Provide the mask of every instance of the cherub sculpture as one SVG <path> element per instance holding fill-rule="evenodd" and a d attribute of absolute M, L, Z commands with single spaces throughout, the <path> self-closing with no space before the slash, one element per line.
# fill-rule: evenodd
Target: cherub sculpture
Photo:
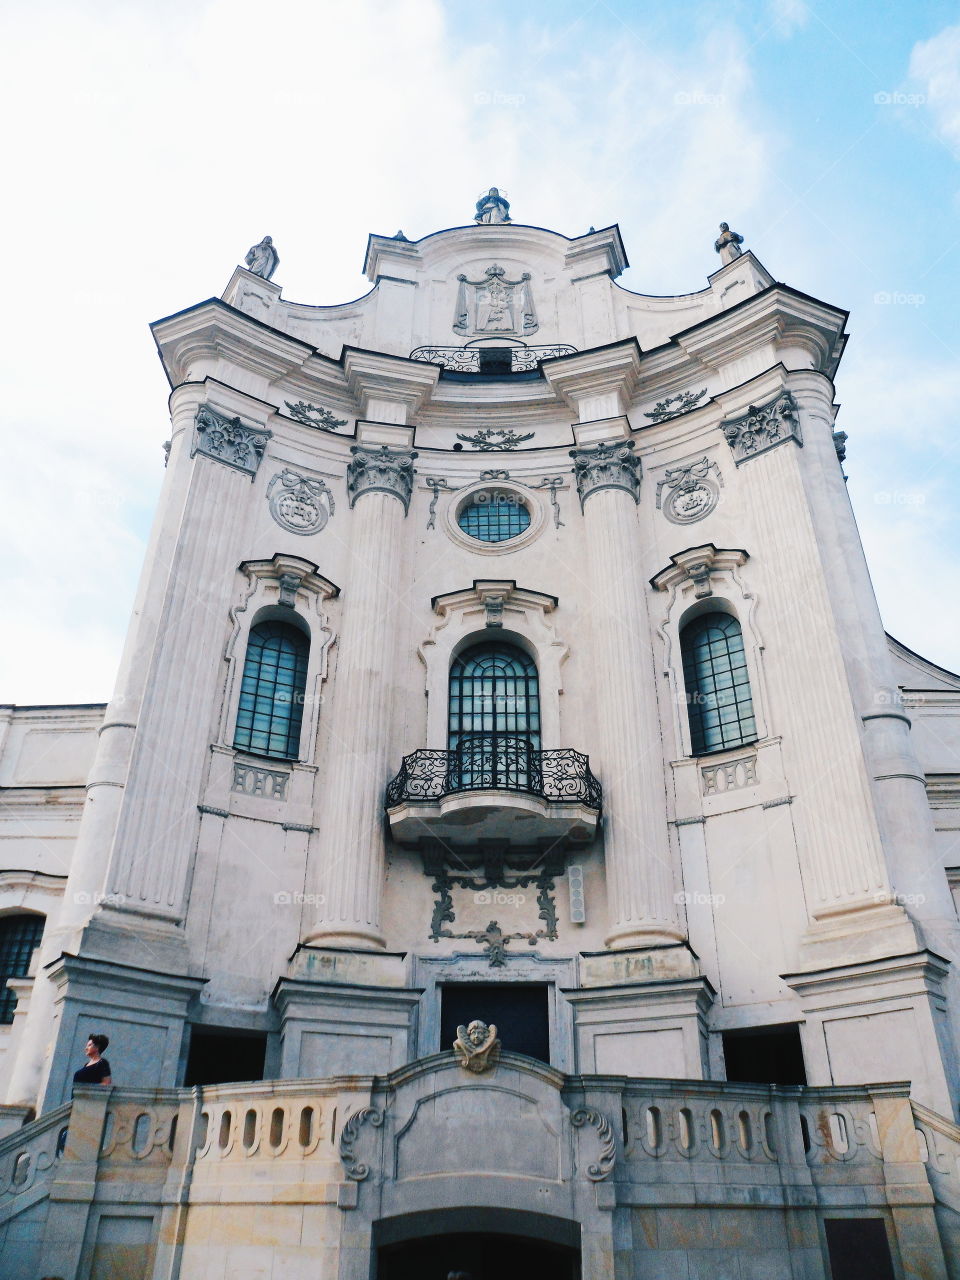
<path fill-rule="evenodd" d="M 467 1026 L 459 1025 L 453 1048 L 460 1067 L 475 1073 L 481 1073 L 493 1067 L 499 1059 L 501 1043 L 497 1036 L 497 1028 L 495 1024 L 487 1024 L 480 1020 L 473 1020 Z"/>

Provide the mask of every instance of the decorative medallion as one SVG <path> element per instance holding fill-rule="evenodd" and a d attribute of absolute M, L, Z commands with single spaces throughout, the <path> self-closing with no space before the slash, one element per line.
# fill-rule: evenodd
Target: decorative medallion
<path fill-rule="evenodd" d="M 724 435 L 732 451 L 736 465 L 793 438 L 802 447 L 802 437 L 796 401 L 790 391 L 784 391 L 762 406 L 750 406 L 747 413 L 721 423 Z"/>
<path fill-rule="evenodd" d="M 347 424 L 347 419 L 337 419 L 328 409 L 301 401 L 294 403 L 285 400 L 286 406 L 290 412 L 290 416 L 302 424 L 327 431 L 333 431 Z"/>
<path fill-rule="evenodd" d="M 574 460 L 574 470 L 582 507 L 590 494 L 605 488 L 620 488 L 625 490 L 633 497 L 635 502 L 639 500 L 641 468 L 640 459 L 634 456 L 634 441 L 629 440 L 612 444 L 601 442 L 591 447 L 571 450 L 570 455 Z"/>
<path fill-rule="evenodd" d="M 491 967 L 502 967 L 506 964 L 508 943 L 522 940 L 535 947 L 539 940 L 557 940 L 556 904 L 551 894 L 555 892 L 554 871 L 548 869 L 509 877 L 503 874 L 476 876 L 452 874 L 442 867 L 436 870 L 432 888 L 437 897 L 432 914 L 430 938 L 436 942 L 443 938 L 474 940 L 484 947 Z M 491 920 L 486 927 L 456 933 L 443 925 L 455 923 L 456 919 L 452 890 L 457 887 L 472 892 L 474 904 L 480 906 L 499 905 L 517 909 L 525 904 L 522 890 L 536 885 L 538 916 L 545 926 L 534 931 L 503 932 L 497 920 Z"/>
<path fill-rule="evenodd" d="M 666 470 L 657 487 L 656 505 L 671 522 L 678 524 L 692 523 L 703 519 L 715 509 L 719 501 L 719 487 L 722 483 L 722 477 L 716 464 L 705 456 L 699 460 L 679 467 Z M 664 487 L 669 491 L 661 503 Z"/>
<path fill-rule="evenodd" d="M 643 415 L 655 423 L 665 422 L 680 415 L 697 406 L 698 402 L 706 395 L 708 389 L 704 388 L 697 392 L 684 392 L 656 403 L 652 412 Z"/>
<path fill-rule="evenodd" d="M 520 444 L 534 437 L 534 432 L 519 435 L 510 429 L 482 429 L 471 435 L 457 433 L 457 439 L 470 444 L 476 449 L 483 451 L 491 451 L 512 450 Z"/>
<path fill-rule="evenodd" d="M 286 468 L 272 477 L 267 490 L 270 511 L 276 522 L 289 531 L 301 535 L 308 535 L 322 530 L 335 510 L 334 498 L 324 480 L 308 477 Z"/>
<path fill-rule="evenodd" d="M 453 329 L 461 335 L 495 334 L 520 338 L 533 333 L 539 328 L 530 284 L 531 274 L 524 272 L 518 280 L 507 280 L 504 267 L 494 264 L 487 268 L 480 280 L 472 281 L 462 274 L 458 276 L 459 285 Z"/>
<path fill-rule="evenodd" d="M 501 1045 L 495 1024 L 488 1024 L 476 1018 L 466 1025 L 459 1025 L 453 1047 L 458 1063 L 463 1068 L 471 1072 L 479 1074 L 493 1068 L 499 1060 Z"/>
<path fill-rule="evenodd" d="M 390 493 L 403 503 L 405 514 L 408 509 L 413 484 L 415 452 L 390 447 L 385 444 L 378 447 L 355 445 L 351 447 L 352 457 L 347 469 L 347 489 L 351 508 L 355 505 L 358 498 L 368 492 L 378 491 Z"/>
<path fill-rule="evenodd" d="M 273 436 L 270 430 L 245 425 L 239 417 L 231 419 L 207 406 L 199 406 L 195 419 L 196 434 L 191 456 L 198 454 L 209 457 L 245 473 L 253 480 L 256 474 L 268 440 Z"/>

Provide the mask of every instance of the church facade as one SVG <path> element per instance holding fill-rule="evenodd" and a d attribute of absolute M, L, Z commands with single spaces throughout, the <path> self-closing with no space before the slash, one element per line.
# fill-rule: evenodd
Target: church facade
<path fill-rule="evenodd" d="M 271 238 L 254 247 L 223 292 L 152 326 L 171 389 L 167 470 L 115 691 L 108 706 L 4 707 L 0 724 L 0 958 L 6 983 L 0 1010 L 0 1274 L 150 1280 L 554 1275 L 596 1280 L 714 1276 L 822 1279 L 960 1277 L 960 921 L 960 680 L 885 635 L 846 490 L 833 380 L 845 343 L 846 313 L 776 281 L 724 223 L 705 289 L 675 298 L 635 294 L 616 282 L 628 263 L 617 226 L 574 237 L 516 223 L 493 187 L 470 223 L 421 238 L 370 236 L 364 268 L 373 287 L 354 303 L 318 307 L 284 300 Z M 91 1032 L 108 1034 L 113 1086 L 73 1085 Z"/>

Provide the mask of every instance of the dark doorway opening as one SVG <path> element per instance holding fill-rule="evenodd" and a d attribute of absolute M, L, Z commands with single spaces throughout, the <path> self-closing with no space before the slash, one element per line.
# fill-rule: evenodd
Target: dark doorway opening
<path fill-rule="evenodd" d="M 457 1233 L 413 1240 L 398 1244 L 382 1246 L 378 1252 L 377 1280 L 446 1280 L 450 1273 L 464 1272 L 472 1280 L 529 1280 L 546 1276 L 553 1280 L 580 1280 L 580 1267 L 578 1251 L 568 1246 L 516 1236 L 481 1233 Z"/>
<path fill-rule="evenodd" d="M 183 1086 L 256 1081 L 263 1080 L 266 1046 L 266 1033 L 226 1030 L 193 1026 L 191 1030 L 190 1044 Z"/>
<path fill-rule="evenodd" d="M 491 984 L 471 983 L 467 984 L 444 984 L 441 988 L 441 1050 L 452 1049 L 459 1025 L 466 1025 L 475 1019 L 496 1025 L 503 1048 L 550 1063 L 548 989 L 545 984 L 525 984 L 503 983 Z"/>
<path fill-rule="evenodd" d="M 879 1218 L 862 1218 L 858 1219 L 827 1219 L 824 1223 L 833 1280 L 894 1280 L 894 1271 L 884 1221 Z"/>
<path fill-rule="evenodd" d="M 486 376 L 509 376 L 512 372 L 512 353 L 510 348 L 480 348 L 479 353 L 479 364 L 480 372 Z"/>
<path fill-rule="evenodd" d="M 791 1085 L 803 1085 L 807 1083 L 798 1024 L 781 1025 L 723 1033 L 723 1044 L 727 1080 L 734 1082 Z"/>

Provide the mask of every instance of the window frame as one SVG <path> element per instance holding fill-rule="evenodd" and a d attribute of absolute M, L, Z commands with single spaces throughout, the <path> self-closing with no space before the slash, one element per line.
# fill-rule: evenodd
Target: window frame
<path fill-rule="evenodd" d="M 697 758 L 754 745 L 759 739 L 754 695 L 745 639 L 739 619 L 728 610 L 713 609 L 701 611 L 681 622 L 678 632 L 680 667 L 683 683 L 691 755 Z M 686 639 L 693 630 L 703 631 L 712 619 L 729 619 L 729 628 L 724 631 L 724 650 L 722 654 L 711 652 L 716 642 L 710 641 L 708 654 L 710 689 L 705 691 L 704 672 L 693 672 L 694 663 L 702 664 L 703 660 L 693 648 L 699 638 Z M 717 709 L 717 724 L 705 726 L 702 702 L 712 698 L 712 706 Z M 735 736 L 728 737 L 727 726 L 734 724 L 739 728 Z M 720 733 L 720 742 L 710 743 L 710 734 Z M 732 708 L 734 715 L 725 717 L 724 713 Z M 742 671 L 744 678 L 737 680 L 737 671 Z M 746 697 L 737 696 L 746 688 Z M 735 634 L 736 644 L 730 644 Z"/>
<path fill-rule="evenodd" d="M 270 617 L 255 621 L 247 634 L 240 676 L 238 703 L 234 723 L 233 746 L 236 750 L 266 759 L 296 761 L 301 759 L 304 715 L 309 675 L 310 641 L 309 631 L 292 619 Z M 278 735 L 274 727 L 277 719 L 278 690 L 283 688 L 280 677 L 284 670 L 282 657 L 274 664 L 275 678 L 271 684 L 263 680 L 262 674 L 267 664 L 263 660 L 269 642 L 284 635 L 298 638 L 300 648 L 294 655 L 293 678 L 289 687 L 295 691 L 290 699 L 291 707 L 284 735 L 287 750 L 282 752 L 273 748 L 272 741 Z M 250 695 L 247 685 L 251 666 L 251 648 L 261 632 L 271 628 L 275 634 L 268 637 L 261 647 L 251 707 L 245 707 L 244 702 Z M 254 741 L 255 735 L 264 731 L 256 726 L 261 701 L 269 701 L 273 708 L 266 733 L 267 746 Z M 273 691 L 267 699 L 260 692 L 265 685 Z M 240 723 L 250 713 L 250 725 Z M 248 742 L 240 741 L 241 733 L 248 735 Z"/>

